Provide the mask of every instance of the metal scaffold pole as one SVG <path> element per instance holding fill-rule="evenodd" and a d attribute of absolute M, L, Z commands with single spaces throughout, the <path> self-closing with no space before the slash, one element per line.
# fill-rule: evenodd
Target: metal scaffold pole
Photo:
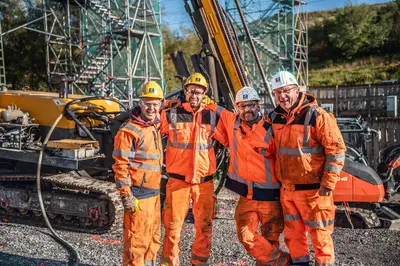
<path fill-rule="evenodd" d="M 0 23 L 0 85 L 6 85 L 6 77 L 5 68 L 4 53 L 3 40 L 2 35 L 1 20 Z"/>
<path fill-rule="evenodd" d="M 23 28 L 44 35 L 47 79 L 50 88 L 63 80 L 67 80 L 71 92 L 80 94 L 105 95 L 112 96 L 132 106 L 137 96 L 136 90 L 145 82 L 152 79 L 163 85 L 163 66 L 160 0 L 42 0 L 35 3 L 35 9 L 39 15 L 26 23 L 8 31 L 4 35 Z M 0 77 L 3 77 L 4 69 L 4 60 L 0 62 Z M 41 29 L 29 26 L 35 23 L 43 23 Z M 3 59 L 1 46 L 0 59 Z M 5 73 L 4 78 L 0 82 L 5 83 Z"/>
<path fill-rule="evenodd" d="M 268 100 L 268 95 L 264 89 L 263 79 L 257 66 L 257 58 L 252 54 L 251 42 L 257 51 L 257 55 L 266 74 L 267 78 L 271 78 L 274 74 L 280 70 L 287 70 L 293 72 L 298 78 L 301 86 L 307 86 L 308 80 L 307 31 L 307 1 L 297 0 L 225 0 L 225 6 L 230 18 L 238 33 L 238 37 L 245 63 L 249 70 L 254 86 L 264 94 L 266 100 Z M 244 20 L 247 21 L 248 27 L 252 40 L 247 35 L 238 11 L 236 7 L 236 1 L 242 7 Z"/>

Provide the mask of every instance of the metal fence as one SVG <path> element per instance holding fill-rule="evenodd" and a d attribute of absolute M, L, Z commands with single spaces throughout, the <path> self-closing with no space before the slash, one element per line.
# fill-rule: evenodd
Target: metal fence
<path fill-rule="evenodd" d="M 366 145 L 367 151 L 366 155 L 370 165 L 376 168 L 380 154 L 380 152 L 385 148 L 396 144 L 400 144 L 400 118 L 382 118 L 372 117 L 367 120 L 369 127 L 375 129 L 380 133 L 376 136 L 373 136 L 372 140 Z"/>
<path fill-rule="evenodd" d="M 310 87 L 308 92 L 316 97 L 318 102 L 321 104 L 332 104 L 333 108 L 332 112 L 338 117 L 355 116 L 361 115 L 364 117 L 383 117 L 387 116 L 387 108 L 386 104 L 387 96 L 394 95 L 398 95 L 400 101 L 400 84 L 374 84 L 370 85 L 339 86 L 321 87 Z M 400 102 L 397 105 L 398 110 L 397 111 L 400 115 Z"/>

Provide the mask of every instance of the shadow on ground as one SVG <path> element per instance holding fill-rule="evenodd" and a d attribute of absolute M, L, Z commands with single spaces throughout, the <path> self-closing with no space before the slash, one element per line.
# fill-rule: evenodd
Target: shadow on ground
<path fill-rule="evenodd" d="M 0 252 L 0 266 L 68 266 L 68 262 L 64 261 L 49 260 L 45 259 L 40 259 L 27 257 L 11 254 Z M 81 266 L 94 266 L 96 265 L 86 264 L 78 264 Z"/>

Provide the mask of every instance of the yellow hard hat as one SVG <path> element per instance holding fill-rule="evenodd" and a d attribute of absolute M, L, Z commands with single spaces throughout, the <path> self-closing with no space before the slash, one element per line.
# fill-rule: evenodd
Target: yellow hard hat
<path fill-rule="evenodd" d="M 150 98 L 163 99 L 164 97 L 162 89 L 159 84 L 154 81 L 149 81 L 143 86 L 140 93 L 139 98 Z"/>
<path fill-rule="evenodd" d="M 184 86 L 185 88 L 189 85 L 197 85 L 201 86 L 205 88 L 205 92 L 207 92 L 208 88 L 208 85 L 206 80 L 204 76 L 200 73 L 194 73 L 188 77 L 185 82 Z"/>

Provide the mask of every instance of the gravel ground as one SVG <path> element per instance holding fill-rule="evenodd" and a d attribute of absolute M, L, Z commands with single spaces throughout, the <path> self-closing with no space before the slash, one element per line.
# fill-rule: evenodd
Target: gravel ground
<path fill-rule="evenodd" d="M 46 228 L 40 228 L 23 225 L 18 225 L 2 221 L 0 225 L 0 265 L 15 265 L 52 266 L 67 265 L 68 255 L 64 249 L 51 238 Z M 334 236 L 337 258 L 337 265 L 370 265 L 379 266 L 400 265 L 400 232 L 381 229 L 377 230 L 356 230 L 340 228 L 335 228 Z M 254 261 L 245 251 L 237 240 L 233 216 L 236 198 L 223 189 L 220 194 L 220 211 L 214 223 L 213 245 L 210 263 L 215 266 L 236 265 L 254 265 Z M 120 231 L 112 234 L 96 235 L 59 231 L 60 236 L 69 242 L 78 249 L 81 256 L 81 264 L 86 266 L 121 265 L 122 240 Z M 193 239 L 193 220 L 190 213 L 183 227 L 181 249 L 182 249 L 181 266 L 189 265 L 190 249 Z"/>

